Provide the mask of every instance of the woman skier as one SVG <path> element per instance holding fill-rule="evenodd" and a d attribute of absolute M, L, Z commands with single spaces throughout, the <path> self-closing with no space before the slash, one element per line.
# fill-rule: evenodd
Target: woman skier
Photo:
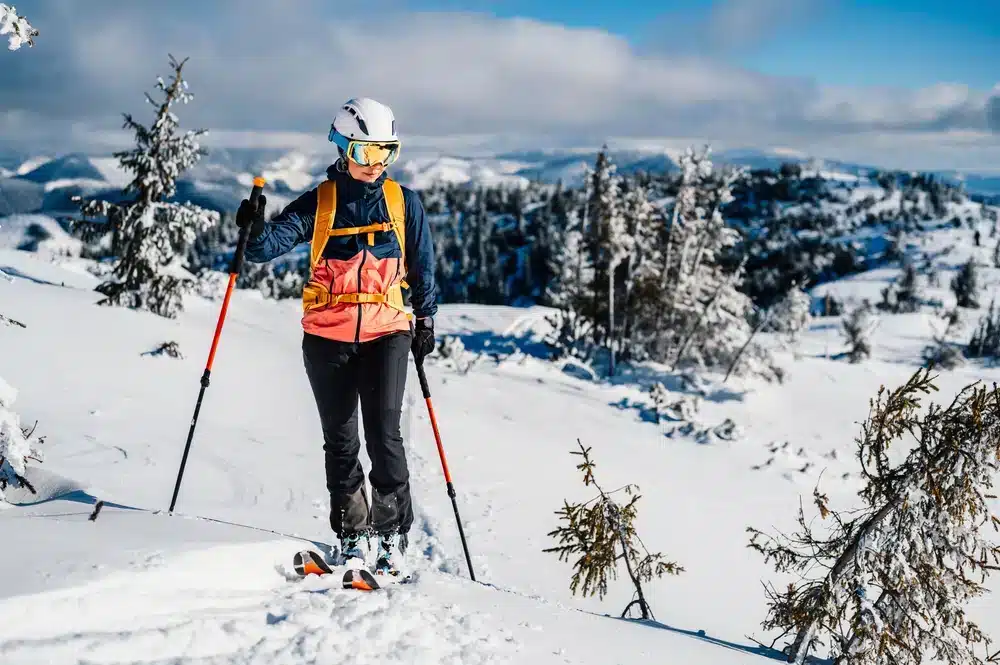
<path fill-rule="evenodd" d="M 434 348 L 433 317 L 437 312 L 432 238 L 419 195 L 388 178 L 385 169 L 396 160 L 401 149 L 391 108 L 367 97 L 348 100 L 335 115 L 328 138 L 338 147 L 339 159 L 327 169 L 327 180 L 294 200 L 269 222 L 265 220 L 266 197 L 260 195 L 256 208 L 243 199 L 235 219 L 238 227 L 250 227 L 245 257 L 250 262 L 268 262 L 304 242 L 310 242 L 311 275 L 303 291 L 303 361 L 319 413 L 324 439 L 326 479 L 331 501 L 330 525 L 339 538 L 342 560 L 367 558 L 373 533 L 378 539 L 375 572 L 398 574 L 413 518 L 408 469 L 399 425 L 410 349 L 419 364 Z M 365 490 L 357 418 L 359 400 L 370 462 L 371 503 Z M 413 315 L 404 310 L 403 288 L 408 288 Z"/>

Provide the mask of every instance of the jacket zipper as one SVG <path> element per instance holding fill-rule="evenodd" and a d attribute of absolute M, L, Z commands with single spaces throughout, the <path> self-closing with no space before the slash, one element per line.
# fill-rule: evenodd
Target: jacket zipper
<path fill-rule="evenodd" d="M 364 265 L 367 259 L 368 253 L 367 246 L 361 238 L 359 234 L 355 236 L 362 245 L 362 259 L 358 269 L 358 291 L 361 292 L 362 276 Z M 362 226 L 367 225 L 370 210 L 369 199 L 371 192 L 366 189 L 363 199 L 362 213 L 359 217 Z M 360 333 L 362 322 L 362 317 L 363 305 L 358 302 L 357 309 L 358 315 L 356 329 L 355 344 L 360 343 Z"/>
<path fill-rule="evenodd" d="M 357 319 L 356 334 L 355 343 L 360 343 L 360 333 L 361 327 L 363 306 L 361 302 L 356 305 L 358 314 Z M 363 257 L 358 269 L 358 291 L 361 292 L 361 283 L 363 268 L 368 254 L 366 246 L 362 245 L 362 249 Z"/>

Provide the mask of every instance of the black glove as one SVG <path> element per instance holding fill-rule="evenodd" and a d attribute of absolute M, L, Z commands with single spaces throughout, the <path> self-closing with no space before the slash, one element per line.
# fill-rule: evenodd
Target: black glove
<path fill-rule="evenodd" d="M 425 356 L 433 352 L 435 348 L 435 343 L 433 323 L 433 319 L 429 317 L 416 320 L 411 346 L 415 361 L 418 364 L 422 363 Z"/>
<path fill-rule="evenodd" d="M 250 226 L 249 238 L 255 238 L 263 232 L 265 223 L 265 216 L 266 198 L 262 193 L 258 196 L 256 208 L 247 198 L 242 201 L 236 215 L 236 225 L 242 229 Z"/>

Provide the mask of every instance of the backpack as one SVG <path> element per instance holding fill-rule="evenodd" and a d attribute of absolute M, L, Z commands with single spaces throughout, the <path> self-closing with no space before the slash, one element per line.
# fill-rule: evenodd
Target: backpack
<path fill-rule="evenodd" d="M 358 227 L 333 228 L 336 209 L 336 182 L 329 179 L 320 184 L 317 190 L 317 206 L 312 239 L 310 272 L 312 273 L 322 260 L 323 253 L 330 237 L 367 234 L 367 243 L 374 246 L 374 233 L 392 230 L 395 234 L 401 251 L 401 264 L 406 275 L 405 230 L 405 208 L 402 187 L 395 181 L 387 178 L 381 186 L 391 222 L 380 222 Z M 390 286 L 388 293 L 330 294 L 323 286 L 310 280 L 303 289 L 303 307 L 305 311 L 325 305 L 340 304 L 382 303 L 404 312 L 401 288 L 410 288 L 404 280 Z M 411 314 L 407 313 L 407 319 L 413 318 Z"/>

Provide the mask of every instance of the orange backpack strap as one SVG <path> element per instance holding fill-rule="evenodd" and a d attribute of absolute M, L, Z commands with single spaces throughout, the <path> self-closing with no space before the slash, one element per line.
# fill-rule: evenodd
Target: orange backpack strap
<path fill-rule="evenodd" d="M 314 269 L 318 264 L 322 256 L 333 226 L 336 209 L 336 183 L 331 180 L 326 180 L 317 187 L 317 206 L 311 243 L 311 265 Z"/>
<path fill-rule="evenodd" d="M 391 222 L 394 231 L 401 251 L 401 265 L 403 269 L 403 275 L 407 273 L 406 262 L 405 235 L 405 204 L 402 189 L 398 182 L 387 178 L 383 184 L 383 193 Z M 403 288 L 409 288 L 404 279 L 401 284 Z"/>

